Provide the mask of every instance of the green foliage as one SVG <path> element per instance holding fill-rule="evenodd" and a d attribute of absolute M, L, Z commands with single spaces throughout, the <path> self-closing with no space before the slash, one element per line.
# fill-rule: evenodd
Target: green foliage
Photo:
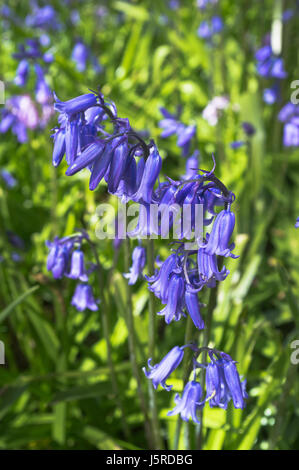
<path fill-rule="evenodd" d="M 129 118 L 134 129 L 148 131 L 156 141 L 163 157 L 163 174 L 175 178 L 184 172 L 184 161 L 172 137 L 162 141 L 158 126 L 160 105 L 174 113 L 178 105 L 183 104 L 182 122 L 197 124 L 196 146 L 201 152 L 200 168 L 211 168 L 211 152 L 215 152 L 217 163 L 216 173 L 236 195 L 235 207 L 237 223 L 236 252 L 241 257 L 225 262 L 231 274 L 219 287 L 210 344 L 232 355 L 238 362 L 239 371 L 247 378 L 248 402 L 246 410 L 204 408 L 204 449 L 299 449 L 297 367 L 290 362 L 291 341 L 299 338 L 299 234 L 293 227 L 299 212 L 299 150 L 284 150 L 281 142 L 282 128 L 277 119 L 278 107 L 266 107 L 262 100 L 263 81 L 255 73 L 254 52 L 271 29 L 273 1 L 258 2 L 219 0 L 219 7 L 226 26 L 220 41 L 211 49 L 195 34 L 203 15 L 192 1 L 184 0 L 178 10 L 170 10 L 166 2 L 145 0 L 100 2 L 96 1 L 74 2 L 82 18 L 75 27 L 70 23 L 68 6 L 59 0 L 51 2 L 57 10 L 64 29 L 50 34 L 55 61 L 50 65 L 47 78 L 60 99 L 65 100 L 100 86 L 104 94 L 117 104 L 120 116 Z M 96 206 L 101 202 L 116 202 L 101 185 L 95 193 L 88 192 L 88 175 L 85 170 L 72 178 L 65 176 L 65 164 L 54 170 L 51 165 L 51 130 L 56 124 L 55 119 L 43 131 L 31 132 L 29 142 L 20 146 L 12 134 L 0 134 L 0 166 L 9 170 L 19 183 L 10 190 L 0 181 L 0 254 L 5 258 L 0 264 L 0 338 L 5 344 L 5 366 L 0 365 L 0 449 L 143 449 L 148 447 L 143 425 L 145 420 L 138 397 L 138 384 L 132 373 L 128 348 L 128 290 L 122 274 L 125 270 L 123 246 L 116 257 L 110 240 L 98 241 L 94 235 Z M 100 261 L 104 268 L 103 286 L 95 285 L 97 297 L 104 297 L 119 397 L 112 388 L 103 320 L 103 301 L 98 312 L 79 313 L 69 304 L 75 285 L 71 280 L 53 280 L 46 270 L 46 240 L 71 234 L 78 228 L 87 228 L 96 243 Z M 7 97 L 18 92 L 12 83 L 17 63 L 12 57 L 17 45 L 35 33 L 22 23 L 2 23 L 0 79 L 5 81 Z M 144 281 L 133 287 L 133 312 L 138 368 L 145 366 L 148 354 L 148 292 Z M 175 344 L 182 344 L 186 321 L 165 327 L 163 317 L 156 320 L 157 331 L 156 359 L 162 358 Z M 173 404 L 173 394 L 158 390 L 156 394 L 163 442 L 170 450 L 174 445 L 177 419 L 166 414 Z M 90 64 L 84 74 L 77 71 L 70 57 L 76 36 L 81 36 L 103 65 L 103 72 L 96 74 Z M 292 34 L 296 20 L 292 19 L 284 28 L 284 47 L 290 80 L 298 77 L 298 48 Z M 215 95 L 228 95 L 231 104 L 214 128 L 202 118 L 202 110 Z M 242 120 L 250 121 L 257 129 L 249 149 L 231 150 L 229 142 L 242 138 Z M 179 437 L 179 449 L 196 448 L 196 426 L 183 423 Z M 27 15 L 29 2 L 11 0 L 8 5 L 21 19 Z M 16 232 L 26 242 L 24 251 L 12 248 L 6 230 Z M 164 241 L 157 241 L 155 247 L 163 259 L 169 248 Z M 182 391 L 182 379 L 177 372 L 171 380 L 175 391 Z M 282 86 L 283 105 L 290 98 L 288 78 Z M 140 374 L 142 392 L 148 397 L 147 380 Z M 94 13 L 99 6 L 105 6 L 108 15 L 100 17 Z M 18 264 L 10 258 L 15 250 L 23 257 Z M 25 91 L 33 95 L 34 83 L 30 81 Z M 194 331 L 192 336 L 201 343 L 203 337 Z M 202 302 L 209 301 L 204 291 Z"/>

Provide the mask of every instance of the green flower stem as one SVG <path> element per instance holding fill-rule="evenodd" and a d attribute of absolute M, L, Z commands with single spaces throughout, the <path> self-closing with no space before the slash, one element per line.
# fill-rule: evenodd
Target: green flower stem
<path fill-rule="evenodd" d="M 207 315 L 206 320 L 206 327 L 203 332 L 204 334 L 203 343 L 202 347 L 207 348 L 210 340 L 213 313 L 217 303 L 217 299 L 218 283 L 216 287 L 210 290 L 210 295 L 209 299 Z M 198 427 L 198 433 L 197 437 L 198 443 L 198 450 L 201 450 L 203 447 L 203 408 L 200 409 L 199 417 L 200 423 Z M 205 388 L 205 371 L 203 368 L 200 375 L 200 382 L 203 391 Z M 207 349 L 203 349 L 201 362 L 205 363 L 207 359 Z"/>
<path fill-rule="evenodd" d="M 156 394 L 153 388 L 151 381 L 150 380 L 148 384 L 149 396 L 149 405 L 152 423 L 153 432 L 155 441 L 155 444 L 158 449 L 162 449 L 164 448 L 162 439 L 161 438 L 156 398 Z M 155 346 L 156 342 L 155 327 L 156 314 L 155 303 L 155 294 L 149 291 L 149 332 L 148 355 L 154 362 L 155 356 Z M 147 259 L 148 273 L 150 276 L 154 274 L 154 245 L 153 240 L 149 239 L 146 243 L 147 255 Z"/>
<path fill-rule="evenodd" d="M 192 370 L 192 360 L 193 352 L 187 347 L 185 350 L 183 362 L 183 368 L 184 372 L 183 377 L 183 386 L 185 386 L 189 379 L 190 374 Z M 187 344 L 192 341 L 195 331 L 194 325 L 190 316 L 188 316 L 187 321 L 186 327 L 185 334 L 184 344 Z M 181 431 L 182 423 L 180 416 L 178 416 L 177 421 L 174 442 L 174 450 L 178 450 L 180 435 Z M 186 431 L 186 440 L 189 441 L 189 437 L 190 433 Z M 190 423 L 186 423 L 187 426 Z"/>
<path fill-rule="evenodd" d="M 154 438 L 151 424 L 150 424 L 147 407 L 145 396 L 142 387 L 140 375 L 140 371 L 139 367 L 137 363 L 136 346 L 136 339 L 135 334 L 133 313 L 132 296 L 131 285 L 130 287 L 126 281 L 127 307 L 127 316 L 126 320 L 128 332 L 128 337 L 130 360 L 132 368 L 133 375 L 136 381 L 137 385 L 137 392 L 140 403 L 141 409 L 144 416 L 144 426 L 147 439 L 150 448 L 154 448 L 155 439 Z M 124 260 L 125 272 L 129 272 L 130 264 L 130 241 L 127 237 L 124 242 Z"/>
<path fill-rule="evenodd" d="M 114 395 L 120 409 L 122 417 L 121 421 L 124 434 L 126 438 L 130 438 L 130 432 L 125 415 L 124 407 L 118 385 L 114 364 L 112 357 L 112 348 L 110 339 L 109 324 L 108 311 L 108 307 L 109 301 L 107 302 L 105 296 L 109 289 L 103 289 L 104 283 L 104 278 L 102 266 L 101 266 L 95 245 L 89 240 L 88 241 L 90 246 L 92 250 L 96 261 L 98 278 L 100 291 L 104 292 L 101 298 L 102 309 L 101 310 L 101 317 L 106 345 L 107 351 L 107 357 L 108 365 L 110 372 L 111 383 Z"/>

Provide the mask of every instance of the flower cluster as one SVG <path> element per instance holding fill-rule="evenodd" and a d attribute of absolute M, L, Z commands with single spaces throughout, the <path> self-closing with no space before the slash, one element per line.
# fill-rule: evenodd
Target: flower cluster
<path fill-rule="evenodd" d="M 84 240 L 89 242 L 89 239 L 86 233 L 79 234 L 59 239 L 57 236 L 53 242 L 47 240 L 46 244 L 49 250 L 47 261 L 47 269 L 52 272 L 54 279 L 60 279 L 64 276 L 79 281 L 76 287 L 71 303 L 77 310 L 82 311 L 88 309 L 93 311 L 98 310 L 98 301 L 95 300 L 93 295 L 92 288 L 88 283 L 90 273 L 95 269 L 95 265 L 91 263 L 89 269 L 86 269 L 85 262 L 85 257 L 81 247 Z"/>
<path fill-rule="evenodd" d="M 107 183 L 109 193 L 114 194 L 126 201 L 131 200 L 142 203 L 150 203 L 154 187 L 161 168 L 161 158 L 157 148 L 153 142 L 148 145 L 133 131 L 128 120 L 117 117 L 117 111 L 114 103 L 106 103 L 101 94 L 89 93 L 62 103 L 55 95 L 55 110 L 60 113 L 58 120 L 60 127 L 55 130 L 54 136 L 53 165 L 58 166 L 65 155 L 68 168 L 65 175 L 71 176 L 87 167 L 90 173 L 89 189 L 94 191 L 103 178 Z M 109 119 L 114 127 L 112 132 L 106 132 L 104 124 Z M 138 165 L 135 158 L 139 158 Z"/>
<path fill-rule="evenodd" d="M 216 35 L 220 33 L 223 29 L 223 22 L 220 16 L 213 16 L 210 21 L 202 21 L 198 28 L 197 33 L 197 34 L 200 38 L 209 40 L 210 41 Z"/>
<path fill-rule="evenodd" d="M 151 358 L 148 362 L 149 370 L 142 368 L 147 378 L 151 380 L 155 389 L 160 385 L 167 391 L 172 390 L 172 385 L 167 385 L 166 381 L 174 370 L 179 366 L 182 361 L 184 354 L 184 349 L 187 347 L 194 351 L 193 364 L 193 380 L 187 382 L 185 386 L 181 397 L 176 393 L 175 400 L 176 407 L 167 413 L 170 417 L 179 413 L 183 421 L 187 421 L 191 418 L 194 423 L 199 424 L 198 411 L 204 407 L 208 401 L 211 407 L 216 407 L 227 409 L 228 403 L 232 400 L 233 404 L 236 409 L 243 409 L 245 406 L 245 401 L 248 397 L 246 390 L 246 380 L 241 380 L 234 361 L 228 354 L 211 348 L 198 348 L 192 344 L 188 344 L 181 347 L 175 346 L 157 365 L 151 366 Z M 205 373 L 206 395 L 203 399 L 203 391 L 201 386 L 197 379 L 197 369 L 204 369 Z M 199 363 L 196 358 L 206 350 L 211 362 Z"/>
<path fill-rule="evenodd" d="M 103 179 L 107 182 L 108 192 L 117 196 L 124 202 L 134 201 L 141 205 L 136 229 L 126 235 L 140 237 L 154 234 L 165 239 L 170 228 L 176 226 L 175 239 L 176 247 L 164 262 L 159 262 L 158 268 L 152 276 L 146 276 L 149 289 L 165 305 L 157 314 L 165 317 L 167 325 L 173 320 L 177 321 L 189 315 L 196 328 L 200 330 L 206 327 L 201 312 L 202 305 L 197 295 L 204 287 L 211 288 L 228 276 L 229 272 L 218 258 L 237 257 L 233 254 L 234 244 L 230 242 L 236 219 L 230 207 L 236 198 L 214 174 L 215 167 L 209 172 L 198 168 L 198 151 L 186 160 L 186 174 L 177 181 L 168 178 L 156 186 L 162 163 L 157 147 L 152 140 L 148 145 L 131 127 L 129 121 L 118 117 L 115 103 L 105 101 L 101 93 L 92 92 L 64 102 L 55 97 L 55 109 L 59 112 L 58 125 L 54 133 L 53 165 L 58 167 L 64 156 L 68 167 L 65 174 L 71 176 L 85 168 L 90 172 L 89 188 L 93 191 Z M 228 401 L 232 398 L 236 407 L 243 407 L 245 402 L 240 400 L 234 362 L 226 354 L 215 351 L 209 355 L 218 372 L 218 380 L 213 397 L 200 402 L 202 393 L 200 385 L 195 379 L 188 384 L 172 413 L 180 413 L 183 419 L 191 416 L 196 423 L 196 408 L 214 397 L 215 406 L 226 407 Z M 66 238 L 49 245 L 48 269 L 52 270 L 54 277 L 59 278 L 64 275 L 86 281 L 87 273 L 83 267 L 83 255 L 80 248 L 73 249 L 74 239 Z M 195 126 L 186 126 L 162 107 L 163 120 L 159 123 L 163 130 L 162 138 L 176 134 L 178 146 L 183 148 L 185 156 L 189 153 L 191 140 L 196 132 Z M 185 346 L 173 348 L 163 360 L 157 365 L 145 372 L 148 378 L 152 379 L 155 389 L 160 382 L 167 391 L 171 389 L 165 383 L 166 379 L 182 360 Z M 130 285 L 134 285 L 142 274 L 146 260 L 145 249 L 140 242 L 133 252 L 131 270 L 124 275 Z M 203 237 L 195 231 L 199 217 L 198 207 L 202 208 L 202 225 L 208 229 Z M 243 122 L 243 129 L 247 136 L 253 135 L 255 130 L 251 124 Z M 87 295 L 87 287 L 77 288 L 74 298 Z M 184 241 L 195 238 L 195 243 L 186 250 Z M 158 218 L 152 218 L 152 205 L 157 209 Z M 177 211 L 185 212 L 177 225 Z M 77 307 L 82 304 L 75 299 Z M 234 399 L 238 394 L 239 402 Z"/>
<path fill-rule="evenodd" d="M 284 68 L 284 62 L 282 58 L 278 57 L 273 53 L 272 48 L 268 43 L 256 51 L 255 57 L 257 62 L 256 68 L 258 74 L 262 77 L 266 79 L 273 79 L 274 81 L 271 87 L 264 89 L 263 98 L 266 103 L 270 105 L 276 102 L 279 96 L 279 81 L 287 77 L 287 74 Z"/>

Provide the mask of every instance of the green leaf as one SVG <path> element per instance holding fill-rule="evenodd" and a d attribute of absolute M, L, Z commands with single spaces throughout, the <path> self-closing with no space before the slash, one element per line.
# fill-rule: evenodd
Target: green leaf
<path fill-rule="evenodd" d="M 0 323 L 4 321 L 7 316 L 13 311 L 16 306 L 17 306 L 30 295 L 38 289 L 39 289 L 39 286 L 33 286 L 33 287 L 29 289 L 25 292 L 22 294 L 15 300 L 3 310 L 0 313 Z"/>

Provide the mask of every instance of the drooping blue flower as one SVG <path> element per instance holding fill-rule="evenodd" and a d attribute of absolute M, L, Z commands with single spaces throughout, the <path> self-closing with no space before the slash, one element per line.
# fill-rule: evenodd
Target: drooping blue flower
<path fill-rule="evenodd" d="M 71 303 L 77 310 L 82 312 L 83 311 L 87 309 L 91 310 L 92 311 L 97 311 L 98 309 L 97 301 L 94 298 L 91 285 L 86 284 L 78 284 L 76 288 L 75 292 L 72 298 Z"/>
<path fill-rule="evenodd" d="M 283 145 L 287 147 L 293 146 L 298 148 L 299 144 L 299 106 L 289 102 L 282 108 L 278 115 L 279 120 L 284 123 L 283 136 Z"/>
<path fill-rule="evenodd" d="M 257 73 L 261 76 L 265 78 L 271 78 L 282 79 L 286 78 L 287 74 L 284 68 L 284 64 L 283 59 L 278 57 L 274 55 L 272 49 L 270 45 L 266 45 L 256 51 L 255 57 L 257 61 Z"/>
<path fill-rule="evenodd" d="M 229 243 L 231 237 L 234 229 L 235 223 L 235 216 L 233 212 L 228 209 L 223 209 L 217 216 L 215 221 L 207 243 L 205 247 L 205 253 L 209 255 L 213 255 L 215 254 L 220 256 L 229 257 L 227 256 L 236 257 L 231 252 L 232 247 Z"/>
<path fill-rule="evenodd" d="M 243 141 L 235 141 L 230 143 L 230 147 L 235 150 L 236 149 L 237 149 L 247 144 Z"/>
<path fill-rule="evenodd" d="M 70 250 L 68 245 L 60 245 L 58 239 L 55 239 L 54 242 L 47 241 L 46 244 L 50 250 L 48 255 L 47 262 L 47 269 L 52 272 L 54 278 L 59 279 L 63 277 L 63 276 L 67 274 L 70 256 Z"/>
<path fill-rule="evenodd" d="M 36 80 L 35 96 L 38 103 L 42 104 L 46 104 L 51 102 L 53 98 L 52 97 L 52 92 L 49 86 L 46 81 L 43 69 L 42 68 L 39 64 L 35 64 Z"/>
<path fill-rule="evenodd" d="M 161 362 L 151 367 L 151 357 L 148 361 L 149 372 L 144 366 L 143 370 L 147 378 L 151 379 L 155 389 L 157 389 L 159 383 L 165 390 L 169 391 L 172 389 L 172 385 L 166 385 L 166 381 L 172 372 L 178 367 L 182 360 L 184 355 L 184 347 L 175 346 L 167 354 L 161 361 Z"/>
<path fill-rule="evenodd" d="M 81 72 L 85 71 L 86 67 L 87 60 L 89 56 L 89 50 L 82 40 L 78 40 L 80 41 L 77 41 L 73 49 L 71 57 L 74 62 L 76 63 L 76 67 L 79 72 Z"/>
<path fill-rule="evenodd" d="M 51 5 L 47 5 L 40 7 L 35 4 L 32 13 L 26 17 L 26 22 L 27 26 L 36 28 L 49 29 L 58 29 L 57 15 L 55 9 Z"/>
<path fill-rule="evenodd" d="M 200 403 L 200 400 L 202 396 L 202 389 L 200 383 L 193 380 L 187 383 L 184 389 L 181 397 L 176 393 L 175 400 L 176 405 L 175 408 L 167 413 L 168 417 L 169 416 L 180 414 L 182 420 L 187 422 L 191 418 L 194 423 L 201 424 L 197 416 L 197 412 L 204 406 L 204 402 Z"/>
<path fill-rule="evenodd" d="M 3 169 L 0 173 L 2 179 L 6 185 L 9 189 L 13 188 L 17 185 L 17 181 L 11 173 L 7 170 Z"/>
<path fill-rule="evenodd" d="M 277 89 L 274 87 L 270 87 L 272 88 L 268 88 L 264 89 L 263 94 L 263 99 L 265 103 L 271 105 L 275 103 L 277 101 L 278 95 Z"/>
<path fill-rule="evenodd" d="M 138 246 L 134 248 L 132 255 L 132 266 L 130 269 L 129 273 L 124 274 L 124 277 L 129 280 L 128 283 L 129 285 L 133 285 L 135 284 L 142 273 L 143 270 L 146 262 L 146 253 L 145 248 L 141 246 Z"/>
<path fill-rule="evenodd" d="M 185 291 L 185 302 L 188 314 L 189 314 L 196 328 L 200 329 L 204 329 L 205 326 L 204 321 L 201 315 L 200 308 L 200 307 L 197 294 L 190 291 L 187 286 L 186 290 Z"/>
<path fill-rule="evenodd" d="M 16 75 L 14 81 L 15 84 L 22 87 L 23 86 L 27 83 L 27 81 L 29 73 L 29 63 L 26 59 L 22 59 L 24 60 L 21 60 L 17 68 Z"/>
<path fill-rule="evenodd" d="M 199 248 L 197 253 L 197 257 L 199 280 L 199 286 L 207 285 L 207 287 L 215 287 L 217 281 L 223 281 L 229 275 L 229 271 L 223 266 L 220 272 L 218 266 L 217 258 L 215 254 L 211 255 L 207 254 L 205 248 Z"/>
<path fill-rule="evenodd" d="M 173 253 L 163 262 L 161 266 L 159 271 L 155 273 L 152 277 L 148 278 L 149 286 L 150 291 L 154 292 L 155 296 L 160 299 L 163 304 L 167 303 L 168 298 L 169 282 L 169 278 L 172 273 L 177 265 L 176 260 L 176 254 Z"/>
<path fill-rule="evenodd" d="M 245 400 L 248 396 L 245 389 L 246 381 L 241 382 L 235 363 L 230 357 L 229 355 L 222 353 L 222 357 L 214 360 L 206 366 L 206 377 L 207 399 L 210 403 L 210 407 L 219 407 L 227 410 L 228 403 L 232 398 L 234 407 L 243 409 L 246 405 Z"/>
<path fill-rule="evenodd" d="M 97 96 L 93 93 L 86 93 L 88 94 L 81 95 L 77 97 L 64 102 L 58 99 L 58 97 L 54 94 L 55 101 L 54 108 L 55 110 L 68 115 L 69 117 L 85 111 L 89 108 L 95 106 L 97 103 Z"/>
<path fill-rule="evenodd" d="M 73 251 L 71 258 L 70 271 L 66 276 L 72 279 L 78 279 L 82 281 L 82 282 L 86 282 L 88 281 L 88 277 L 84 264 L 84 253 L 79 249 L 77 249 Z"/>
<path fill-rule="evenodd" d="M 246 121 L 245 121 L 243 122 L 242 123 L 242 127 L 245 133 L 248 137 L 252 137 L 256 132 L 256 130 L 254 126 L 250 123 Z"/>
<path fill-rule="evenodd" d="M 162 310 L 158 312 L 158 315 L 165 315 L 165 321 L 168 325 L 173 319 L 176 321 L 180 320 L 181 316 L 186 316 L 183 310 L 184 306 L 184 301 L 185 283 L 182 274 L 173 274 L 169 281 L 168 293 L 166 306 Z"/>
<path fill-rule="evenodd" d="M 137 202 L 147 203 L 150 204 L 152 199 L 152 196 L 155 184 L 161 169 L 162 161 L 157 148 L 154 144 L 150 150 L 150 154 L 147 159 L 145 163 L 144 170 L 142 176 L 141 181 L 136 193 L 133 195 L 132 199 Z"/>
<path fill-rule="evenodd" d="M 299 217 L 296 219 L 295 228 L 299 228 Z"/>

